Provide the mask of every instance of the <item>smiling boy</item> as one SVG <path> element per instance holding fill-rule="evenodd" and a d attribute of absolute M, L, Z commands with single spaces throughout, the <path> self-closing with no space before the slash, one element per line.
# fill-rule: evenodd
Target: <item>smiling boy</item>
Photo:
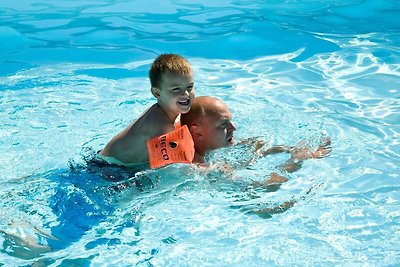
<path fill-rule="evenodd" d="M 194 86 L 193 71 L 189 62 L 181 56 L 174 54 L 162 54 L 154 60 L 149 72 L 149 76 L 151 84 L 151 92 L 157 98 L 157 103 L 152 106 L 147 110 L 136 120 L 110 140 L 103 150 L 100 153 L 108 163 L 126 166 L 130 167 L 145 164 L 149 162 L 146 142 L 150 139 L 172 131 L 174 130 L 174 123 L 178 115 L 186 113 L 190 110 L 194 97 Z"/>

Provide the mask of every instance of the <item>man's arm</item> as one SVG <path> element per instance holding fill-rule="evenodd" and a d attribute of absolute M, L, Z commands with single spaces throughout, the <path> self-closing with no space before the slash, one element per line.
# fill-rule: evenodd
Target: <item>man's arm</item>
<path fill-rule="evenodd" d="M 291 157 L 283 164 L 278 167 L 282 173 L 292 173 L 300 169 L 302 165 L 304 160 L 314 158 L 322 158 L 328 155 L 331 151 L 331 142 L 329 137 L 326 137 L 321 143 L 314 152 L 307 146 L 275 146 L 262 150 L 262 146 L 260 141 L 253 141 L 255 145 L 256 151 L 260 156 L 265 156 L 273 154 L 282 153 L 290 153 Z M 280 185 L 288 180 L 286 177 L 280 174 L 274 172 L 269 174 L 269 178 L 261 182 L 253 182 L 251 186 L 264 188 L 270 191 L 275 191 L 279 189 Z"/>
<path fill-rule="evenodd" d="M 322 158 L 328 155 L 332 151 L 331 145 L 331 141 L 329 136 L 321 141 L 320 145 L 317 147 L 315 151 L 311 151 L 310 147 L 306 146 L 298 146 L 292 147 L 287 151 L 292 155 L 281 167 L 285 172 L 291 173 L 298 170 L 301 166 L 304 160 L 308 159 L 317 158 Z"/>

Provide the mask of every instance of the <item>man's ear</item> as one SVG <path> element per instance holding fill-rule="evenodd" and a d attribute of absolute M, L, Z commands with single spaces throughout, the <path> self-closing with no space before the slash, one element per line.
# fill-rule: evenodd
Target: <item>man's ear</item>
<path fill-rule="evenodd" d="M 193 137 L 193 138 L 197 138 L 201 140 L 203 139 L 203 134 L 201 126 L 197 125 L 198 124 L 195 124 L 191 125 L 189 129 Z"/>
<path fill-rule="evenodd" d="M 154 97 L 155 96 L 157 98 L 160 96 L 159 91 L 159 89 L 155 87 L 151 87 L 151 91 Z"/>

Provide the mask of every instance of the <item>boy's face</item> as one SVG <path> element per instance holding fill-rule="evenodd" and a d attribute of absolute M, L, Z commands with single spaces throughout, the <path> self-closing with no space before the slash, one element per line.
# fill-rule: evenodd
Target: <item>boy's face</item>
<path fill-rule="evenodd" d="M 152 88 L 153 95 L 157 98 L 157 102 L 165 112 L 169 115 L 176 116 L 181 113 L 187 113 L 191 108 L 194 97 L 194 81 L 192 73 L 189 75 L 185 75 L 169 72 L 171 71 L 166 71 L 162 76 L 159 88 Z"/>
<path fill-rule="evenodd" d="M 202 125 L 202 132 L 204 140 L 207 145 L 207 149 L 210 150 L 225 147 L 233 144 L 234 140 L 233 137 L 233 133 L 236 129 L 232 122 L 232 115 L 227 106 L 223 104 L 217 106 L 218 108 L 213 115 L 207 115 L 203 118 Z"/>

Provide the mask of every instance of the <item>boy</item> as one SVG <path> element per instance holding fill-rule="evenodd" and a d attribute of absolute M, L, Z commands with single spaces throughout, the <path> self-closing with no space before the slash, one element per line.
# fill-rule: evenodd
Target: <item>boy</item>
<path fill-rule="evenodd" d="M 108 163 L 131 167 L 148 163 L 148 153 L 146 143 L 151 138 L 170 132 L 174 130 L 174 123 L 178 115 L 186 113 L 190 110 L 194 97 L 194 88 L 193 71 L 189 62 L 181 56 L 174 54 L 162 54 L 154 60 L 149 72 L 149 76 L 151 84 L 151 92 L 157 98 L 157 103 L 152 106 L 126 128 L 109 141 L 109 142 L 100 153 Z"/>

